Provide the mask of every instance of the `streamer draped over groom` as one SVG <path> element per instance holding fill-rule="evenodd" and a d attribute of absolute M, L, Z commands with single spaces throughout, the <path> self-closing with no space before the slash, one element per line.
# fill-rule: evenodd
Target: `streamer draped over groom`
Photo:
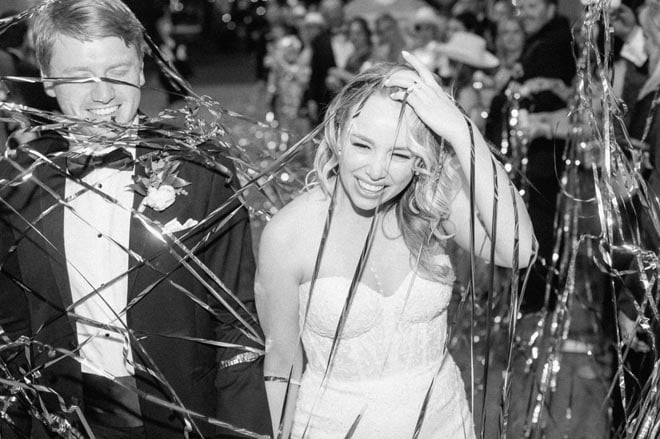
<path fill-rule="evenodd" d="M 56 98 L 64 116 L 62 124 L 54 123 L 36 140 L 20 147 L 13 158 L 0 159 L 0 345 L 0 397 L 8 416 L 0 421 L 0 437 L 86 437 L 92 432 L 96 438 L 255 437 L 271 431 L 262 375 L 263 338 L 254 311 L 253 288 L 254 264 L 248 214 L 234 196 L 236 188 L 232 162 L 213 143 L 169 147 L 160 129 L 147 130 L 138 112 L 144 79 L 143 58 L 146 48 L 141 24 L 120 0 L 57 0 L 44 3 L 37 11 L 33 21 L 37 55 L 47 93 Z"/>

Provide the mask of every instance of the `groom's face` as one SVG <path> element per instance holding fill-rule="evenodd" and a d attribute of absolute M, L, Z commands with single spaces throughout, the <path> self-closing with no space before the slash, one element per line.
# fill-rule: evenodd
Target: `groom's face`
<path fill-rule="evenodd" d="M 119 37 L 107 37 L 83 41 L 60 34 L 55 40 L 46 76 L 57 78 L 72 78 L 76 79 L 95 78 L 85 82 L 44 83 L 47 93 L 56 98 L 63 113 L 92 122 L 112 122 L 122 125 L 129 125 L 134 121 L 140 103 L 141 93 L 140 87 L 144 85 L 143 60 L 135 47 L 128 46 Z M 113 137 L 117 134 L 105 127 L 91 123 L 86 124 L 77 131 L 81 134 L 93 136 Z M 119 82 L 103 80 L 98 78 L 108 78 Z"/>

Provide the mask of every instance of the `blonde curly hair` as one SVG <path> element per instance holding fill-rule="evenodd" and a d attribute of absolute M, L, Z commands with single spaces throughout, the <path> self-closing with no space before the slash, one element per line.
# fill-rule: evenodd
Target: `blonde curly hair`
<path fill-rule="evenodd" d="M 426 273 L 435 277 L 445 278 L 450 274 L 447 266 L 434 264 L 435 256 L 444 252 L 445 243 L 453 236 L 453 226 L 448 223 L 451 202 L 462 184 L 462 175 L 452 150 L 444 139 L 440 138 L 425 125 L 412 111 L 408 120 L 410 128 L 406 134 L 407 145 L 415 159 L 413 168 L 414 174 L 412 182 L 396 197 L 382 208 L 386 210 L 395 209 L 399 227 L 407 247 L 414 257 L 419 257 L 420 266 Z M 385 80 L 396 72 L 407 70 L 413 71 L 409 66 L 382 62 L 359 74 L 339 92 L 328 107 L 324 122 L 324 135 L 317 150 L 314 165 L 314 180 L 319 183 L 325 193 L 330 197 L 339 165 L 339 151 L 343 142 L 347 141 L 352 119 L 357 115 L 368 98 L 377 93 L 387 96 L 394 90 L 384 86 Z"/>

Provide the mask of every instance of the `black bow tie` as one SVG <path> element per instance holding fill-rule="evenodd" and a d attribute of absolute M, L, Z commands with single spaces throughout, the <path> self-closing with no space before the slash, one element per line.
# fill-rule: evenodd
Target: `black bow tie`
<path fill-rule="evenodd" d="M 82 178 L 95 169 L 102 168 L 109 168 L 121 170 L 125 170 L 130 169 L 134 162 L 132 155 L 126 149 L 119 148 L 103 155 L 81 155 L 74 157 L 67 157 L 66 162 L 67 169 L 72 176 L 76 178 Z"/>

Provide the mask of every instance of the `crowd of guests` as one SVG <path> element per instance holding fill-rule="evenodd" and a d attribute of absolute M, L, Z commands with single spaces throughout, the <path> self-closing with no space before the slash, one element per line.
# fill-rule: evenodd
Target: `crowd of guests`
<path fill-rule="evenodd" d="M 475 117 L 478 124 L 483 130 L 491 98 L 520 72 L 517 63 L 522 53 L 525 36 L 521 16 L 515 12 L 510 1 L 498 0 L 485 12 L 485 3 L 459 0 L 447 10 L 426 6 L 405 16 L 398 16 L 386 11 L 374 17 L 346 16 L 343 2 L 339 0 L 324 0 L 317 4 L 306 6 L 270 5 L 270 19 L 269 46 L 264 63 L 269 69 L 268 88 L 274 115 L 286 128 L 294 117 L 308 118 L 312 125 L 319 122 L 329 101 L 353 76 L 380 62 L 401 62 L 401 51 L 405 49 L 412 53 L 441 78 L 444 84 L 453 88 L 455 97 L 468 114 Z M 290 89 L 279 82 L 283 77 L 287 77 Z"/>

